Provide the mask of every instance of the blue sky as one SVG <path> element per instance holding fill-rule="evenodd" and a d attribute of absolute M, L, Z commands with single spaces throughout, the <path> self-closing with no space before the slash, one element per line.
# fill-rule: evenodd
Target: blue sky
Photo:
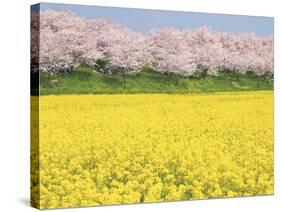
<path fill-rule="evenodd" d="M 137 9 L 122 8 L 112 7 L 92 6 L 46 3 L 40 3 L 40 10 L 54 9 L 59 10 L 71 11 L 80 16 L 88 19 L 101 17 L 109 19 L 124 25 L 138 31 L 146 32 L 152 29 L 164 27 L 187 28 L 193 29 L 204 25 L 209 26 L 216 30 L 220 31 L 231 32 L 235 34 L 239 34 L 247 32 L 253 32 L 260 36 L 265 36 L 272 35 L 274 31 L 274 19 L 271 17 L 264 17 L 248 16 L 230 15 L 214 14 L 189 12 L 169 11 L 159 10 Z"/>

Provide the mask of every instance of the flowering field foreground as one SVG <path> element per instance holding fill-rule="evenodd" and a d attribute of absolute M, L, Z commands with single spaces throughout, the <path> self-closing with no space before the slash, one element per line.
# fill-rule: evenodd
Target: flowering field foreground
<path fill-rule="evenodd" d="M 266 92 L 244 92 L 192 95 L 149 94 L 121 95 L 65 95 L 40 97 L 40 182 L 32 188 L 40 190 L 40 208 L 68 207 L 132 203 L 213 198 L 273 194 L 273 91 Z"/>

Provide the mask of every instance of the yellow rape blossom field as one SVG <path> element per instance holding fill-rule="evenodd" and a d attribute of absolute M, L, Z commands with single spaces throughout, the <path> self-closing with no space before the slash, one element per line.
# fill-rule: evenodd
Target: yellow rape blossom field
<path fill-rule="evenodd" d="M 84 95 L 68 95 L 40 96 L 39 157 L 39 182 L 32 182 L 32 190 L 38 190 L 39 208 L 56 208 L 149 202 L 200 199 L 243 196 L 266 195 L 273 194 L 273 91 L 269 91 L 218 93 L 185 95 L 153 94 Z"/>

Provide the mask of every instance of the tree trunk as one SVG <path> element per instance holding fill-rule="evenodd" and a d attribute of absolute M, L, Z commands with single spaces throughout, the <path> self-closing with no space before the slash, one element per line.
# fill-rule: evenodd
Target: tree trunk
<path fill-rule="evenodd" d="M 126 81 L 125 72 L 123 72 L 123 86 L 125 89 L 126 85 Z"/>
<path fill-rule="evenodd" d="M 47 84 L 50 88 L 50 79 L 51 73 L 52 72 L 48 71 L 47 82 Z"/>
<path fill-rule="evenodd" d="M 208 70 L 209 69 L 205 68 L 203 70 L 203 79 L 206 80 L 207 76 Z"/>
<path fill-rule="evenodd" d="M 175 76 L 175 85 L 178 86 L 179 82 L 179 78 L 177 73 Z"/>

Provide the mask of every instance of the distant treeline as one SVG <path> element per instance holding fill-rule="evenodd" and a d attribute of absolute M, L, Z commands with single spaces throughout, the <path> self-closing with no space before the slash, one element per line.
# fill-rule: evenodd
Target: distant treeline
<path fill-rule="evenodd" d="M 238 75 L 248 73 L 252 73 L 256 75 L 273 75 L 273 37 L 259 37 L 252 33 L 237 35 L 229 33 L 215 31 L 207 27 L 202 27 L 194 30 L 186 29 L 164 28 L 152 30 L 148 33 L 142 33 L 135 31 L 120 24 L 104 19 L 94 19 L 90 20 L 84 19 L 70 12 L 50 10 L 32 14 L 32 47 L 31 51 L 32 61 L 32 71 L 53 72 L 65 72 L 74 70 L 75 67 L 85 64 L 94 68 L 99 72 L 110 73 L 115 70 L 122 72 L 124 76 L 140 72 L 145 66 L 161 73 L 170 74 L 175 74 L 185 76 L 191 76 L 199 74 L 204 76 L 211 75 L 217 75 L 219 70 L 230 71 Z"/>

